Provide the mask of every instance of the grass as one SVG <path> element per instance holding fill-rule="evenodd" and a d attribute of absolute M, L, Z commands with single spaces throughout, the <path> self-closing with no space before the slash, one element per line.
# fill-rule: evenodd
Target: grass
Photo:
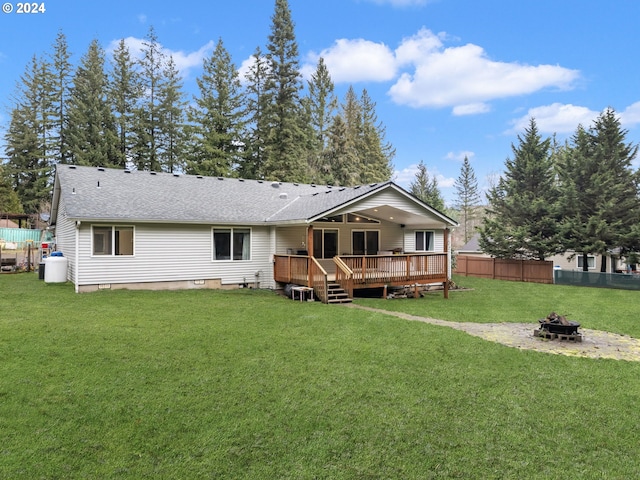
<path fill-rule="evenodd" d="M 640 446 L 637 441 L 640 364 L 566 357 L 504 347 L 454 330 L 336 306 L 295 302 L 264 292 L 247 290 L 154 292 L 110 291 L 76 295 L 70 285 L 45 284 L 32 274 L 0 275 L 0 478 L 234 478 L 348 479 L 511 478 L 634 478 L 640 470 Z M 620 333 L 639 333 L 632 320 L 639 310 L 633 293 L 523 284 L 473 279 L 457 279 L 474 291 L 452 292 L 449 301 L 430 295 L 420 300 L 357 300 L 362 303 L 425 315 L 467 321 L 520 321 L 546 315 L 552 309 Z M 597 316 L 594 304 L 609 314 Z"/>

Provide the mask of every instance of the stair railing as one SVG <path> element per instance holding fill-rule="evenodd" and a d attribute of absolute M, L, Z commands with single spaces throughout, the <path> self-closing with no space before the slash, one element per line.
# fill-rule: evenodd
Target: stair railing
<path fill-rule="evenodd" d="M 309 257 L 309 265 L 308 269 L 309 275 L 308 279 L 309 283 L 308 286 L 313 288 L 316 296 L 324 303 L 328 303 L 328 288 L 327 273 L 325 270 L 316 259 L 315 257 L 311 256 Z"/>
<path fill-rule="evenodd" d="M 333 260 L 336 265 L 336 282 L 348 293 L 349 297 L 353 298 L 353 292 L 354 286 L 353 279 L 354 273 L 348 265 L 338 256 L 334 256 Z"/>

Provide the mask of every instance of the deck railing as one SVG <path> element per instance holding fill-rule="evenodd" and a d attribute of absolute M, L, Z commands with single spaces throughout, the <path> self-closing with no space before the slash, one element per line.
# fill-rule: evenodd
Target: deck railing
<path fill-rule="evenodd" d="M 436 283 L 448 281 L 447 253 L 425 253 L 419 254 L 381 255 L 371 256 L 340 256 L 341 260 L 353 274 L 353 284 L 355 288 L 374 287 L 388 285 L 393 285 L 423 283 Z"/>
<path fill-rule="evenodd" d="M 354 289 L 353 279 L 354 273 L 349 267 L 340 257 L 337 256 L 333 259 L 336 266 L 336 274 L 335 279 L 338 284 L 348 293 L 349 297 L 353 297 L 353 287 Z"/>
<path fill-rule="evenodd" d="M 274 255 L 274 281 L 282 283 L 291 283 L 311 287 L 313 288 L 316 296 L 325 304 L 327 300 L 327 273 L 314 257 L 299 255 Z"/>
<path fill-rule="evenodd" d="M 419 254 L 377 255 L 373 256 L 345 255 L 334 257 L 334 262 L 336 266 L 336 281 L 352 297 L 354 289 L 362 288 L 434 283 L 443 283 L 445 288 L 445 297 L 448 296 L 448 253 L 421 253 Z M 326 303 L 328 276 L 325 270 L 314 257 L 299 255 L 274 255 L 274 280 L 283 283 L 292 283 L 312 287 L 320 300 Z"/>

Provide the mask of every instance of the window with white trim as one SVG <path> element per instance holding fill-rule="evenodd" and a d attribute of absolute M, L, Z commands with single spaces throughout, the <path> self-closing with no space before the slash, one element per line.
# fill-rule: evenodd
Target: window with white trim
<path fill-rule="evenodd" d="M 434 251 L 434 231 L 415 231 L 415 251 Z"/>
<path fill-rule="evenodd" d="M 213 260 L 220 261 L 239 261 L 251 259 L 251 230 L 248 228 L 212 228 Z"/>
<path fill-rule="evenodd" d="M 595 269 L 596 267 L 596 261 L 595 256 L 589 255 L 587 255 L 587 265 L 588 269 Z M 577 258 L 577 267 L 579 270 L 583 270 L 584 260 L 584 256 L 582 255 L 578 255 Z"/>
<path fill-rule="evenodd" d="M 94 256 L 134 256 L 134 226 L 94 226 L 92 228 L 92 252 Z"/>

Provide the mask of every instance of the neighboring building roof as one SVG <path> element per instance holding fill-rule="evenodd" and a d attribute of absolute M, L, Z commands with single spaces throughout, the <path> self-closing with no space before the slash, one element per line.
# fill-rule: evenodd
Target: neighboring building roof
<path fill-rule="evenodd" d="M 469 241 L 458 250 L 458 252 L 463 253 L 481 253 L 482 251 L 479 243 L 480 235 L 478 232 L 471 237 Z"/>
<path fill-rule="evenodd" d="M 197 223 L 258 224 L 267 223 L 308 222 L 340 206 L 387 188 L 391 188 L 400 191 L 417 202 L 421 202 L 393 183 L 387 182 L 356 187 L 339 187 L 187 175 L 64 165 L 57 165 L 52 208 L 51 223 L 56 224 L 58 204 L 63 201 L 67 217 L 76 220 Z M 423 203 L 422 205 L 444 221 L 452 225 L 457 223 Z"/>

